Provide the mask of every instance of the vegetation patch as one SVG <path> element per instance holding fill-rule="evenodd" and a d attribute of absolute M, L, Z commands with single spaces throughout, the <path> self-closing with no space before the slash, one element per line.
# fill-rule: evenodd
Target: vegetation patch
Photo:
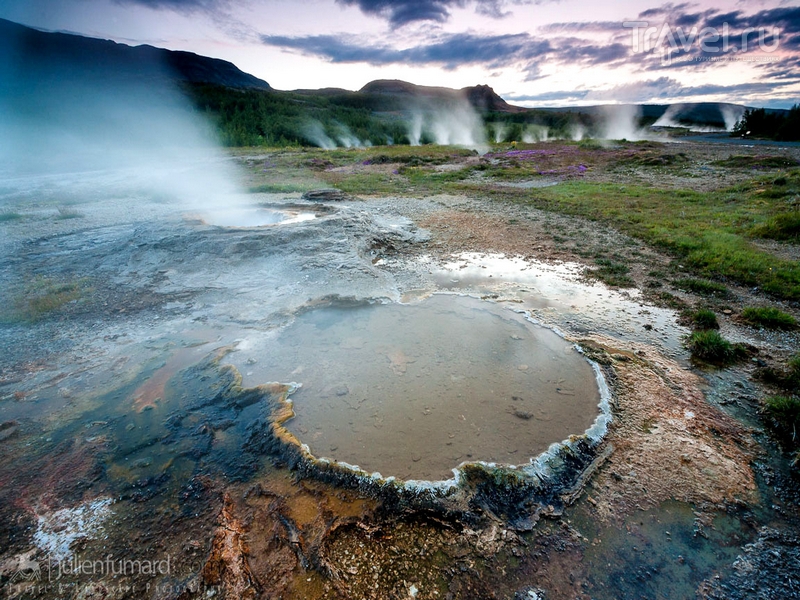
<path fill-rule="evenodd" d="M 693 358 L 702 362 L 720 366 L 724 366 L 732 364 L 746 355 L 746 350 L 744 346 L 740 344 L 733 344 L 727 340 L 717 331 L 711 330 L 697 331 L 691 334 L 687 341 L 687 346 L 691 352 Z"/>
<path fill-rule="evenodd" d="M 627 161 L 620 161 L 636 165 L 645 166 L 660 167 L 681 166 L 688 163 L 689 159 L 686 153 L 681 152 L 674 154 L 669 154 L 654 152 L 642 152 L 644 153 L 635 154 Z"/>
<path fill-rule="evenodd" d="M 791 357 L 784 368 L 779 368 L 769 367 L 762 369 L 757 372 L 757 377 L 769 384 L 775 385 L 789 391 L 800 392 L 800 352 Z"/>
<path fill-rule="evenodd" d="M 302 183 L 301 181 L 296 183 L 270 183 L 254 186 L 249 189 L 250 193 L 294 193 L 310 191 L 319 187 L 311 182 Z"/>
<path fill-rule="evenodd" d="M 797 321 L 793 316 L 778 309 L 773 307 L 748 307 L 743 309 L 741 315 L 742 319 L 752 325 L 772 329 L 791 330 L 797 328 Z"/>
<path fill-rule="evenodd" d="M 591 278 L 599 280 L 610 286 L 619 287 L 635 287 L 635 282 L 628 274 L 630 270 L 627 265 L 604 258 L 597 258 L 595 261 L 599 268 L 587 270 L 586 275 Z"/>
<path fill-rule="evenodd" d="M 778 169 L 798 166 L 798 161 L 789 157 L 761 156 L 748 156 L 736 155 L 728 158 L 716 161 L 712 164 L 719 166 L 730 168 L 771 169 Z"/>
<path fill-rule="evenodd" d="M 674 286 L 679 289 L 707 297 L 712 297 L 725 298 L 729 296 L 729 292 L 728 288 L 721 284 L 712 281 L 690 278 L 683 278 L 673 282 Z"/>
<path fill-rule="evenodd" d="M 704 276 L 724 278 L 749 286 L 756 286 L 780 298 L 800 299 L 800 263 L 777 256 L 752 244 L 749 239 L 753 223 L 766 221 L 775 209 L 774 202 L 758 192 L 768 185 L 759 181 L 721 191 L 703 193 L 690 190 L 663 190 L 640 186 L 572 180 L 550 187 L 536 190 L 535 196 L 528 195 L 519 199 L 541 209 L 577 215 L 607 222 L 626 233 L 663 248 L 682 258 L 685 264 Z M 797 175 L 793 171 L 790 181 L 797 182 Z M 511 192 L 505 192 L 506 197 L 511 197 Z"/>
<path fill-rule="evenodd" d="M 763 409 L 763 413 L 769 423 L 778 433 L 796 443 L 797 441 L 798 426 L 800 426 L 800 398 L 793 396 L 775 395 L 767 398 L 764 403 Z"/>
<path fill-rule="evenodd" d="M 13 307 L 10 314 L 4 315 L 3 321 L 18 321 L 37 322 L 57 311 L 70 302 L 78 300 L 89 291 L 86 280 L 82 279 L 70 282 L 59 282 L 49 278 L 39 277 L 31 282 L 20 292 L 12 303 Z"/>
<path fill-rule="evenodd" d="M 752 228 L 751 235 L 754 237 L 784 241 L 800 241 L 800 212 L 795 211 L 790 213 L 785 213 L 776 215 L 765 222 Z"/>
<path fill-rule="evenodd" d="M 715 330 L 719 329 L 719 325 L 716 314 L 711 309 L 700 309 L 690 313 L 689 318 L 694 329 L 702 331 L 705 330 Z"/>

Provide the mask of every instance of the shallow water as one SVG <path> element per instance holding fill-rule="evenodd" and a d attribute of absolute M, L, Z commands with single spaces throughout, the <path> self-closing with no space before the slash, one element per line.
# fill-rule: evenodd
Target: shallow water
<path fill-rule="evenodd" d="M 498 300 L 516 302 L 544 323 L 557 326 L 573 335 L 595 332 L 656 345 L 672 358 L 686 354 L 680 342 L 688 331 L 677 323 L 677 313 L 672 310 L 642 304 L 639 290 L 617 290 L 582 280 L 584 266 L 576 263 L 557 263 L 553 264 L 496 254 L 462 253 L 454 260 L 439 265 L 429 264 L 427 257 L 421 260 L 419 265 L 428 267 L 436 285 L 441 289 L 481 294 L 498 294 Z"/>
<path fill-rule="evenodd" d="M 578 511 L 573 516 L 573 523 L 590 541 L 584 558 L 588 571 L 591 597 L 600 600 L 615 600 L 619 598 L 684 599 L 696 598 L 699 585 L 733 562 L 743 545 L 754 536 L 755 531 L 735 514 L 717 513 L 705 520 L 700 519 L 691 505 L 675 501 L 668 501 L 656 508 L 635 513 L 628 518 L 623 525 L 597 529 Z"/>
<path fill-rule="evenodd" d="M 304 313 L 278 336 L 268 356 L 263 356 L 251 376 L 265 381 L 298 382 L 303 386 L 293 397 L 295 414 L 286 427 L 311 449 L 313 454 L 403 479 L 439 480 L 451 478 L 451 470 L 463 462 L 482 461 L 522 465 L 554 443 L 590 428 L 598 414 L 599 393 L 593 368 L 571 344 L 547 328 L 528 322 L 523 315 L 473 298 L 454 295 L 436 295 L 414 305 L 386 304 L 324 307 Z"/>

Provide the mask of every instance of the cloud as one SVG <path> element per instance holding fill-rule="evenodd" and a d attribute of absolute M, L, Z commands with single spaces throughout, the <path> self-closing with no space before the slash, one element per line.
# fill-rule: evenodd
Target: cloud
<path fill-rule="evenodd" d="M 552 45 L 546 40 L 537 40 L 526 34 L 484 36 L 465 33 L 444 35 L 413 47 L 401 49 L 382 44 L 369 45 L 362 42 L 360 38 L 343 34 L 294 37 L 265 35 L 260 38 L 264 44 L 298 51 L 302 54 L 319 57 L 334 63 L 367 63 L 373 65 L 402 64 L 437 65 L 451 70 L 463 65 L 483 64 L 489 68 L 497 68 L 535 59 L 552 51 Z"/>
<path fill-rule="evenodd" d="M 405 64 L 442 66 L 451 70 L 466 65 L 481 65 L 491 69 L 514 66 L 527 73 L 528 82 L 540 76 L 539 65 L 545 60 L 565 64 L 579 64 L 587 66 L 619 63 L 630 57 L 630 46 L 618 43 L 600 44 L 596 45 L 574 38 L 556 38 L 549 40 L 525 34 L 483 36 L 469 33 L 439 35 L 410 48 L 398 48 L 382 43 L 369 44 L 360 37 L 343 34 L 292 37 L 264 35 L 260 40 L 265 44 L 299 52 L 308 56 L 315 56 L 333 63 L 365 63 L 373 65 Z"/>
<path fill-rule="evenodd" d="M 540 3 L 544 0 L 335 0 L 340 4 L 357 7 L 366 14 L 380 17 L 386 19 L 393 26 L 401 26 L 416 22 L 430 21 L 442 23 L 450 18 L 451 10 L 455 8 L 464 8 L 469 5 L 475 5 L 476 12 L 494 18 L 503 18 L 511 14 L 506 8 L 510 4 L 518 5 L 523 4 Z"/>
<path fill-rule="evenodd" d="M 777 98 L 791 100 L 793 92 L 788 88 L 794 82 L 778 83 L 771 81 L 757 81 L 730 85 L 710 84 L 687 87 L 675 78 L 661 77 L 657 79 L 626 83 L 604 89 L 582 90 L 564 90 L 532 95 L 507 95 L 506 100 L 513 102 L 523 102 L 544 103 L 556 101 L 576 102 L 574 101 L 605 103 L 668 103 L 677 100 L 696 99 L 710 96 L 723 98 L 727 101 L 744 103 L 757 101 L 760 106 L 771 95 L 776 104 L 786 104 L 786 100 L 781 101 Z"/>
<path fill-rule="evenodd" d="M 118 4 L 136 4 L 156 10 L 160 10 L 164 9 L 179 12 L 188 13 L 200 11 L 209 12 L 216 12 L 229 6 L 229 0 L 113 0 Z"/>
<path fill-rule="evenodd" d="M 554 102 L 572 102 L 581 101 L 586 97 L 589 92 L 588 90 L 570 90 L 568 91 L 561 91 L 547 92 L 531 95 L 520 95 L 508 94 L 503 96 L 507 101 L 516 102 L 535 102 L 539 103 Z"/>

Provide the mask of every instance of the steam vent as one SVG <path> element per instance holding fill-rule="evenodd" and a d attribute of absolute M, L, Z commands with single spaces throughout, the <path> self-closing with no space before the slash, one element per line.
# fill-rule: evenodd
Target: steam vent
<path fill-rule="evenodd" d="M 454 469 L 465 463 L 491 463 L 501 465 L 523 465 L 558 442 L 590 429 L 600 413 L 601 396 L 594 367 L 576 348 L 553 331 L 528 321 L 523 315 L 489 302 L 457 295 L 435 295 L 415 305 L 385 304 L 329 305 L 304 312 L 278 337 L 270 355 L 260 362 L 263 380 L 302 383 L 292 398 L 293 415 L 283 425 L 318 458 L 405 481 L 441 481 L 453 478 Z"/>

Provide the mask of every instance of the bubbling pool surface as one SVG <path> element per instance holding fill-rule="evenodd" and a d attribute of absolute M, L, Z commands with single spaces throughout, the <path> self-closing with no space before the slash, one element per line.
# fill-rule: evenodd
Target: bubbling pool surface
<path fill-rule="evenodd" d="M 591 427 L 599 413 L 600 395 L 593 367 L 572 345 L 551 330 L 530 322 L 522 315 L 489 302 L 456 295 L 436 295 L 417 304 L 366 304 L 355 306 L 329 306 L 304 312 L 279 334 L 268 355 L 257 362 L 257 376 L 264 381 L 302 382 L 302 388 L 292 396 L 295 416 L 284 424 L 318 458 L 326 458 L 404 480 L 442 480 L 452 478 L 452 470 L 465 462 L 481 461 L 511 465 L 525 464 L 552 445 Z"/>
<path fill-rule="evenodd" d="M 222 210 L 207 211 L 200 216 L 201 220 L 208 224 L 223 227 L 238 227 L 243 228 L 268 226 L 272 225 L 296 223 L 316 219 L 316 214 L 310 211 L 293 208 L 233 207 Z"/>

